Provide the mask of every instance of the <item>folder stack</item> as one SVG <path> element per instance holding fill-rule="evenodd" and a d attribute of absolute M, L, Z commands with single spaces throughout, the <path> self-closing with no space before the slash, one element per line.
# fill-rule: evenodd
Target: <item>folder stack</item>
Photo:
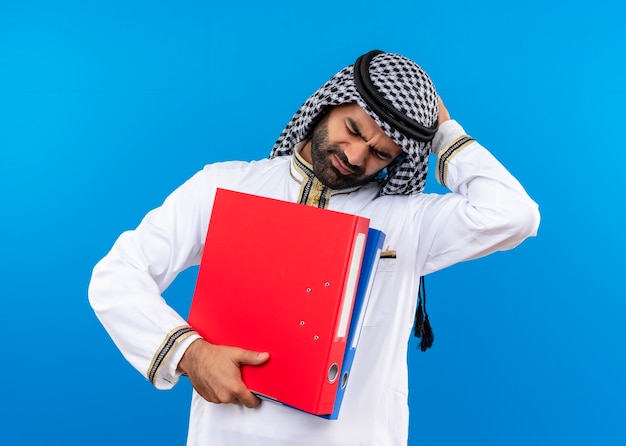
<path fill-rule="evenodd" d="M 384 237 L 383 233 L 369 227 L 367 218 L 219 188 L 216 194 L 188 321 L 208 342 L 270 353 L 270 359 L 262 366 L 242 366 L 242 379 L 248 388 L 261 397 L 316 415 L 331 419 L 337 419 L 346 387 L 373 278 Z"/>

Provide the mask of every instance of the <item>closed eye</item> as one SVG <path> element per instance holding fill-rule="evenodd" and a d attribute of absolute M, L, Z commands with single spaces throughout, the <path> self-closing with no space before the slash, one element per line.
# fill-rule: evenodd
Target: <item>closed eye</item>
<path fill-rule="evenodd" d="M 356 122 L 349 118 L 347 118 L 345 122 L 346 128 L 351 135 L 357 136 L 360 138 L 365 140 L 359 127 L 356 123 Z"/>
<path fill-rule="evenodd" d="M 373 147 L 371 147 L 371 151 L 380 159 L 386 161 L 390 160 L 393 157 L 387 153 L 379 150 Z"/>
<path fill-rule="evenodd" d="M 346 128 L 349 134 L 350 133 L 352 135 L 357 136 L 361 138 L 362 138 L 362 136 L 359 132 L 358 129 L 355 129 L 348 125 L 346 125 Z"/>
<path fill-rule="evenodd" d="M 346 118 L 346 129 L 351 135 L 356 136 L 363 140 L 367 142 L 367 139 L 362 135 L 361 131 L 356 122 L 349 118 Z M 370 150 L 374 153 L 377 158 L 384 161 L 388 161 L 393 158 L 391 155 L 384 151 L 376 148 L 370 145 Z"/>

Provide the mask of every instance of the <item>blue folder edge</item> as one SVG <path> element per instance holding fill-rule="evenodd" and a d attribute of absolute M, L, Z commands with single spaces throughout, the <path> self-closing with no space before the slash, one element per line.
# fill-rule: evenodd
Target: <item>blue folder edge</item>
<path fill-rule="evenodd" d="M 336 420 L 338 417 L 346 388 L 349 380 L 349 376 L 353 362 L 370 296 L 378 263 L 382 252 L 385 235 L 382 231 L 373 228 L 369 228 L 354 304 L 353 308 L 351 321 L 341 373 L 338 378 L 340 380 L 332 414 L 324 415 L 319 416 L 331 420 Z"/>

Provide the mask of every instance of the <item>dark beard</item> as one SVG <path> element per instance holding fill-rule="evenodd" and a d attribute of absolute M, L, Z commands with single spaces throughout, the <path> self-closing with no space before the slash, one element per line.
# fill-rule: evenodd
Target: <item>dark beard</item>
<path fill-rule="evenodd" d="M 323 118 L 314 129 L 311 139 L 311 155 L 313 170 L 315 175 L 323 184 L 332 189 L 343 189 L 358 186 L 372 181 L 377 175 L 364 175 L 364 168 L 351 165 L 348 161 L 345 155 L 338 145 L 328 143 L 328 133 L 327 118 Z M 337 170 L 332 164 L 331 159 L 331 155 L 338 157 L 353 173 L 348 175 L 344 175 Z"/>

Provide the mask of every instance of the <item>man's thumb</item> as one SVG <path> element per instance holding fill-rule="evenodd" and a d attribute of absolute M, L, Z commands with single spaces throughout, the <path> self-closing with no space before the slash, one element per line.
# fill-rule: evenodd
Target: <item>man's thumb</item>
<path fill-rule="evenodd" d="M 242 365 L 246 364 L 247 365 L 260 365 L 264 363 L 268 360 L 270 356 L 268 352 L 264 352 L 244 351 L 240 359 L 240 364 Z"/>

